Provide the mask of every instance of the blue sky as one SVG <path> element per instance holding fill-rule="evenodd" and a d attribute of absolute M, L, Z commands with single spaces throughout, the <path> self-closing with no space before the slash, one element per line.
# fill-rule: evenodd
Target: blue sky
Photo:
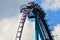
<path fill-rule="evenodd" d="M 13 35 L 12 34 L 14 34 L 15 35 L 14 33 L 17 29 L 16 28 L 19 25 L 19 22 L 21 17 L 21 14 L 20 14 L 20 5 L 23 4 L 27 3 L 27 1 L 29 1 L 29 0 L 26 1 L 23 1 L 23 0 L 0 0 L 0 40 L 13 40 Z M 59 37 L 56 37 L 57 39 L 58 40 L 58 38 L 60 38 L 60 32 L 59 31 L 60 29 L 59 28 L 60 28 L 60 21 L 59 20 L 60 20 L 59 16 L 60 17 L 60 0 L 53 0 L 53 1 L 52 0 L 35 0 L 36 3 L 38 3 L 43 9 L 45 11 L 46 14 L 46 20 L 49 20 L 47 21 L 50 26 L 49 27 L 52 30 L 54 31 L 55 34 L 59 34 Z M 27 19 L 28 23 L 27 24 L 31 23 Z M 34 23 L 31 24 L 34 25 Z M 55 28 L 58 28 L 55 30 Z M 15 24 L 13 25 L 13 24 Z M 13 33 L 11 34 L 11 33 Z M 3 34 L 5 34 L 3 35 Z M 3 38 L 1 39 L 1 38 Z M 30 19 L 31 20 L 31 19 Z M 33 20 L 32 21 L 33 21 Z M 27 26 L 27 25 L 26 25 Z M 29 26 L 29 25 L 28 26 Z M 54 30 L 53 29 L 54 29 Z M 28 30 L 27 30 L 28 31 Z M 13 31 L 14 31 L 14 32 Z M 56 32 L 56 33 L 55 32 Z M 10 36 L 9 36 L 10 35 Z M 15 37 L 14 37 L 15 38 Z M 33 37 L 32 37 L 33 38 Z M 8 39 L 7 39 L 8 38 Z M 9 38 L 10 38 L 10 39 Z"/>
<path fill-rule="evenodd" d="M 0 0 L 0 19 L 7 18 L 9 18 L 15 16 L 19 13 L 19 1 L 17 0 Z"/>
<path fill-rule="evenodd" d="M 48 7 L 50 7 L 52 6 L 55 5 L 54 3 L 56 0 L 54 0 L 52 1 L 52 0 L 35 0 L 37 4 L 38 3 L 43 9 L 45 11 L 46 14 L 46 19 L 49 25 L 51 26 L 49 26 L 50 30 L 53 30 L 55 25 L 56 26 L 57 24 L 60 24 L 60 18 L 59 17 L 60 17 L 60 8 L 57 7 L 57 9 L 55 8 L 54 10 L 53 8 L 50 9 L 50 8 L 48 8 Z M 48 4 L 45 4 L 46 6 L 42 6 L 43 1 L 45 1 L 45 3 L 48 3 Z M 58 5 L 58 4 L 55 4 Z M 47 10 L 46 7 L 47 7 Z M 49 1 L 47 2 L 47 1 Z M 52 4 L 54 4 L 52 5 Z M 47 7 L 47 6 L 49 6 Z M 59 1 L 59 0 L 58 1 Z M 49 3 L 48 2 L 49 2 Z"/>
<path fill-rule="evenodd" d="M 16 32 L 17 32 L 17 29 L 19 25 L 19 24 L 22 14 L 20 14 L 20 5 L 23 4 L 27 3 L 29 0 L 28 1 L 23 1 L 23 0 L 0 0 L 0 40 L 15 40 L 15 37 L 16 37 Z M 26 40 L 26 37 L 28 37 L 28 40 L 30 40 L 33 39 L 33 35 L 34 33 L 33 33 L 34 31 L 32 31 L 34 28 L 31 27 L 30 26 L 33 26 L 34 27 L 34 23 L 29 22 L 28 20 L 25 22 L 26 24 L 25 25 L 27 28 L 25 28 L 26 30 L 24 32 L 27 36 L 23 37 L 22 39 Z M 28 37 L 28 35 L 31 36 L 31 38 L 30 37 Z M 29 29 L 31 29 L 29 30 Z M 26 32 L 28 32 L 26 33 Z M 28 33 L 28 35 L 27 34 Z M 29 26 L 29 27 L 28 27 Z M 30 31 L 30 32 L 29 32 Z M 31 33 L 32 32 L 32 33 Z M 30 34 L 30 35 L 29 34 Z"/>
<path fill-rule="evenodd" d="M 59 20 L 60 20 L 59 16 L 60 17 L 60 9 L 58 5 L 57 7 L 54 8 L 52 6 L 56 4 L 54 4 L 55 0 L 52 1 L 52 0 L 48 0 L 48 2 L 47 2 L 47 0 L 35 0 L 36 3 L 38 3 L 43 9 L 45 11 L 46 14 L 46 19 L 48 20 L 47 22 L 48 22 L 48 23 L 50 26 L 49 27 L 52 30 L 53 30 L 55 25 L 60 24 L 60 21 Z M 20 9 L 19 8 L 20 6 L 19 6 L 20 4 L 19 3 L 21 2 L 17 0 L 11 0 L 9 1 L 9 0 L 6 0 L 4 1 L 4 0 L 0 0 L 0 20 L 5 18 L 10 18 L 16 16 L 17 14 L 19 14 L 19 11 Z M 46 4 L 45 5 L 43 5 L 45 1 Z M 57 2 L 58 2 L 59 0 Z M 47 4 L 47 3 L 49 3 Z M 53 5 L 52 4 L 53 4 Z M 43 5 L 43 6 L 42 5 Z M 44 7 L 45 6 L 45 7 Z M 50 7 L 51 6 L 51 7 Z M 50 7 L 50 8 L 49 7 Z"/>
<path fill-rule="evenodd" d="M 48 2 L 47 2 L 47 0 L 35 0 L 36 3 L 38 3 L 43 9 L 45 11 L 46 14 L 46 18 L 48 21 L 47 21 L 50 26 L 49 27 L 51 30 L 53 30 L 55 25 L 60 24 L 60 21 L 59 20 L 60 20 L 59 16 L 60 17 L 60 9 L 58 5 L 59 5 L 59 2 L 58 1 L 60 0 L 57 0 L 57 1 L 55 0 L 52 1 L 52 0 L 48 0 Z M 19 11 L 20 9 L 19 9 L 19 4 L 20 2 L 18 0 L 11 0 L 9 1 L 9 0 L 5 0 L 5 1 L 4 0 L 0 0 L 0 19 L 3 19 L 3 18 L 10 18 L 10 17 L 13 17 L 16 16 L 17 14 L 19 14 Z M 54 8 L 52 6 L 55 5 L 58 2 L 58 4 L 57 7 Z M 44 1 L 46 3 L 45 5 L 43 5 L 44 4 Z M 56 1 L 56 3 L 55 2 Z M 47 4 L 47 3 L 49 3 Z M 55 4 L 54 3 L 55 3 Z M 42 6 L 43 5 L 43 6 Z M 50 7 L 50 8 L 49 8 Z"/>

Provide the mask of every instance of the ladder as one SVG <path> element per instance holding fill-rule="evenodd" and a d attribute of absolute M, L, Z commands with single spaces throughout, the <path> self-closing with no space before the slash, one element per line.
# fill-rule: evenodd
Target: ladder
<path fill-rule="evenodd" d="M 14 40 L 21 40 L 22 33 L 25 21 L 30 9 L 25 9 L 24 11 L 21 19 L 20 22 L 17 32 L 16 39 Z"/>

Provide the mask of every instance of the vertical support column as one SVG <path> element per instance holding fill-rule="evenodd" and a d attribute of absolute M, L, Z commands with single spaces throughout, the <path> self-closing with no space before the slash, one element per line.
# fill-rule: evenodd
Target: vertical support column
<path fill-rule="evenodd" d="M 38 26 L 37 22 L 37 18 L 35 18 L 35 40 L 39 40 L 38 33 L 38 27 L 37 24 Z"/>
<path fill-rule="evenodd" d="M 36 12 L 35 19 L 35 40 L 39 40 L 39 34 L 41 39 L 41 40 L 45 40 L 44 37 L 43 31 L 42 30 L 41 25 L 39 25 L 38 21 L 39 23 L 38 18 L 38 14 Z"/>

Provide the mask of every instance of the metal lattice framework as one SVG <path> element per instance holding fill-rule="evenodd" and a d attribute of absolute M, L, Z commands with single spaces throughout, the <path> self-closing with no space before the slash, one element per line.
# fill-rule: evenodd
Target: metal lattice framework
<path fill-rule="evenodd" d="M 25 9 L 23 13 L 24 13 L 22 16 L 21 20 L 20 21 L 20 22 L 17 33 L 16 38 L 15 40 L 21 40 L 21 36 L 22 34 L 23 28 L 25 21 L 30 9 Z"/>
<path fill-rule="evenodd" d="M 23 12 L 23 14 L 19 25 L 17 33 L 16 38 L 15 40 L 21 40 L 22 33 L 24 24 L 27 16 L 30 18 L 35 18 L 35 37 L 36 39 L 34 40 L 39 40 L 39 36 L 41 39 L 42 40 L 53 40 L 53 39 L 50 32 L 48 28 L 48 26 L 45 20 L 45 14 L 41 7 L 37 4 L 33 2 L 29 2 L 31 3 L 27 3 L 29 4 L 27 5 L 23 7 L 22 7 L 20 12 Z M 30 14 L 32 14 L 29 12 L 33 12 L 34 15 L 31 16 Z"/>

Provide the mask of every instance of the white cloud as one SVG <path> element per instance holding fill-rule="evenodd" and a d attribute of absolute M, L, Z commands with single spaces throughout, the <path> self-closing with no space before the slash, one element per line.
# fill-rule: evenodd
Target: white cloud
<path fill-rule="evenodd" d="M 35 23 L 30 21 L 25 20 L 27 21 L 26 22 L 24 26 L 23 34 L 22 35 L 22 39 L 20 40 L 35 40 L 35 36 L 34 38 L 35 32 L 34 34 L 35 27 Z"/>
<path fill-rule="evenodd" d="M 21 16 L 20 17 L 18 16 L 15 17 L 6 19 L 2 19 L 0 22 L 0 40 L 10 40 L 14 40 L 16 33 L 16 32 L 18 25 L 19 20 Z M 2 38 L 3 39 L 1 39 L 1 38 Z"/>
<path fill-rule="evenodd" d="M 23 14 L 19 14 L 15 17 L 6 19 L 2 19 L 0 22 L 0 40 L 15 40 L 17 30 L 19 23 L 19 22 L 21 18 L 21 15 Z M 24 26 L 24 28 L 22 38 L 22 40 L 26 40 L 24 39 L 29 40 L 34 40 L 34 22 L 29 22 L 27 19 Z M 28 33 L 28 34 L 27 35 L 27 33 Z"/>
<path fill-rule="evenodd" d="M 15 37 L 16 37 L 16 33 L 19 23 L 22 14 L 15 15 L 16 13 L 19 13 L 19 10 L 20 10 L 20 5 L 21 5 L 21 2 L 23 4 L 27 3 L 26 3 L 34 0 L 28 0 L 27 1 L 26 0 L 24 1 L 24 0 L 17 0 L 15 1 L 15 0 L 13 0 L 13 3 L 12 0 L 7 2 L 7 0 L 6 0 L 2 3 L 1 4 L 3 4 L 3 5 L 1 5 L 1 7 L 0 7 L 2 9 L 2 11 L 0 10 L 1 13 L 0 14 L 2 14 L 3 16 L 0 15 L 1 16 L 1 18 L 4 16 L 4 19 L 0 19 L 0 40 L 15 40 Z M 32 35 L 34 35 L 32 34 L 34 29 L 33 26 L 35 24 L 31 22 L 28 21 L 27 20 L 25 24 L 23 36 L 25 34 L 26 36 L 28 32 L 28 36 L 25 37 L 24 39 L 21 40 L 25 40 L 26 38 L 27 40 L 30 39 L 31 36 L 31 40 L 33 40 L 33 36 Z M 13 18 L 11 17 L 12 15 L 15 15 Z M 7 16 L 8 18 L 5 17 Z M 9 17 L 9 16 L 11 16 Z M 25 29 L 27 29 L 25 30 Z M 30 31 L 32 31 L 30 32 Z M 28 36 L 30 36 L 28 37 Z M 29 38 L 27 39 L 27 38 Z M 18 3 L 17 2 L 18 2 Z M 20 3 L 19 2 L 20 2 Z M 2 7 L 2 8 L 1 7 Z M 7 9 L 6 8 L 7 8 Z M 11 15 L 10 15 L 11 14 Z M 27 25 L 28 24 L 28 25 Z M 30 25 L 31 25 L 31 26 Z M 32 32 L 32 33 L 31 33 Z M 30 33 L 31 33 L 31 34 Z M 22 37 L 23 38 L 23 37 Z"/>
<path fill-rule="evenodd" d="M 46 10 L 55 10 L 60 9 L 60 0 L 46 0 L 42 2 L 41 6 Z"/>
<path fill-rule="evenodd" d="M 20 1 L 20 5 L 24 4 L 28 4 L 26 3 L 34 1 L 35 0 L 20 0 L 19 3 Z"/>
<path fill-rule="evenodd" d="M 54 39 L 56 40 L 60 40 L 60 24 L 58 24 L 58 26 L 57 24 L 52 32 L 53 36 L 54 34 Z"/>
<path fill-rule="evenodd" d="M 7 18 L 15 16 L 19 13 L 20 9 L 20 6 L 23 4 L 25 4 L 29 2 L 33 1 L 35 0 L 0 0 L 0 18 Z"/>

